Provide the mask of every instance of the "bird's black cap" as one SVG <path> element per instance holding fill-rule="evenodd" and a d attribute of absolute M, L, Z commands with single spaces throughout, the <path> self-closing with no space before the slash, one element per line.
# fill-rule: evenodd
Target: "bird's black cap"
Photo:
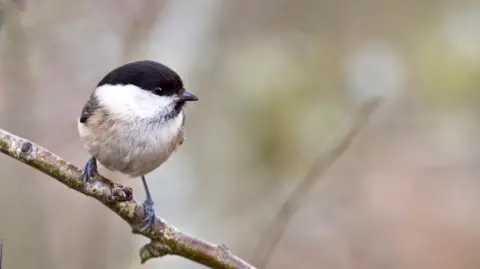
<path fill-rule="evenodd" d="M 158 62 L 149 60 L 143 60 L 128 63 L 112 70 L 97 84 L 97 87 L 104 85 L 134 85 L 142 89 L 158 95 L 165 96 L 179 95 L 183 101 L 195 101 L 199 99 L 193 94 L 184 90 L 183 82 L 179 75 L 175 71 L 164 65 Z"/>

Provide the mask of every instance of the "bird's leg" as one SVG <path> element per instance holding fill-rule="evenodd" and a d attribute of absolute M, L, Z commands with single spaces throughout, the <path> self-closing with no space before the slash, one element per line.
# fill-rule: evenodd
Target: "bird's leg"
<path fill-rule="evenodd" d="M 146 194 L 146 199 L 143 205 L 145 209 L 145 217 L 142 222 L 142 226 L 141 229 L 142 233 L 144 231 L 152 225 L 153 221 L 155 218 L 154 203 L 146 181 L 145 176 L 141 176 L 142 180 Z"/>
<path fill-rule="evenodd" d="M 82 180 L 84 184 L 85 184 L 88 179 L 93 176 L 93 173 L 97 173 L 97 166 L 96 159 L 95 157 L 91 157 L 86 163 L 84 169 L 82 173 Z"/>

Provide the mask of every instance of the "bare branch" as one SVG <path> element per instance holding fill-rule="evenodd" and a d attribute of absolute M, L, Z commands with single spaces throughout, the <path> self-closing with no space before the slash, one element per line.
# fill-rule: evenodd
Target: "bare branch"
<path fill-rule="evenodd" d="M 325 156 L 320 156 L 314 161 L 305 178 L 290 195 L 273 220 L 267 230 L 264 236 L 251 259 L 253 263 L 260 268 L 265 268 L 275 248 L 282 236 L 289 223 L 305 197 L 307 192 L 320 177 L 346 151 L 357 134 L 360 130 L 367 122 L 370 115 L 378 106 L 381 100 L 378 98 L 364 104 L 359 112 L 353 127 L 351 129 L 336 147 L 330 153 Z"/>
<path fill-rule="evenodd" d="M 141 248 L 140 253 L 141 262 L 143 263 L 152 258 L 168 255 L 177 255 L 212 268 L 231 269 L 256 268 L 232 254 L 224 245 L 215 245 L 204 241 L 182 232 L 165 220 L 157 217 L 152 225 L 147 230 L 140 232 L 138 226 L 143 218 L 145 212 L 141 203 L 136 202 L 133 198 L 131 189 L 112 182 L 98 174 L 92 182 L 87 182 L 84 186 L 81 182 L 81 170 L 46 149 L 32 142 L 0 129 L 0 151 L 5 154 L 26 164 L 54 178 L 65 185 L 83 194 L 94 198 L 109 208 L 127 222 L 132 228 L 133 234 L 140 234 L 150 239 L 150 243 Z"/>

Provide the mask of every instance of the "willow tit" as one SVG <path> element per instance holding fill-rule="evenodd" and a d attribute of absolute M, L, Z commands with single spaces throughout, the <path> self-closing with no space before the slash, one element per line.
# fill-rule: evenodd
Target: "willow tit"
<path fill-rule="evenodd" d="M 185 118 L 183 110 L 186 102 L 199 100 L 195 95 L 185 90 L 182 80 L 176 72 L 161 63 L 146 60 L 128 63 L 109 72 L 97 85 L 84 106 L 78 121 L 78 132 L 86 148 L 92 157 L 86 162 L 82 177 L 84 184 L 97 170 L 97 163 L 112 171 L 117 171 L 132 177 L 141 177 L 146 193 L 146 200 L 144 204 L 146 212 L 141 230 L 145 230 L 152 224 L 155 214 L 153 207 L 153 201 L 146 181 L 145 175 L 162 165 L 183 142 Z"/>

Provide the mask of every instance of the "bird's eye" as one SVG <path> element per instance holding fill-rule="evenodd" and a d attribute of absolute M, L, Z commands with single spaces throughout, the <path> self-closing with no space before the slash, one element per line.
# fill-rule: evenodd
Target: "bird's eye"
<path fill-rule="evenodd" d="M 153 92 L 155 92 L 153 93 L 157 95 L 161 95 L 165 92 L 164 91 L 162 88 L 158 87 L 156 88 L 155 88 Z"/>

